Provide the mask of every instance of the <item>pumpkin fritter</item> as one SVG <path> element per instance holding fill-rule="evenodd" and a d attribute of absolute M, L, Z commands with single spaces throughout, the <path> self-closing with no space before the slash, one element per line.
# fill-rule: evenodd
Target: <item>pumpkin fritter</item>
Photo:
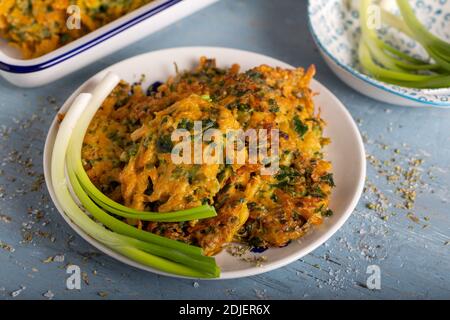
<path fill-rule="evenodd" d="M 21 51 L 24 59 L 36 58 L 52 51 L 98 28 L 154 0 L 99 0 L 1 0 L 0 5 L 0 35 Z M 67 22 L 75 12 L 66 12 L 71 5 L 75 5 L 79 8 L 80 22 L 80 28 L 68 29 Z"/>
<path fill-rule="evenodd" d="M 196 207 L 203 204 L 214 205 L 218 214 L 215 218 L 179 223 L 163 223 L 128 220 L 128 223 L 166 237 L 201 246 L 206 255 L 218 254 L 226 243 L 236 241 L 260 248 L 284 246 L 304 235 L 312 225 L 321 225 L 324 216 L 332 214 L 328 206 L 331 192 L 334 185 L 330 162 L 323 159 L 323 148 L 330 140 L 323 137 L 324 122 L 315 111 L 309 84 L 315 73 L 314 65 L 306 70 L 300 68 L 290 70 L 263 65 L 241 73 L 237 64 L 225 69 L 217 68 L 214 60 L 202 57 L 196 70 L 179 73 L 158 86 L 153 84 L 144 94 L 140 84 L 129 85 L 123 82 L 113 91 L 93 119 L 85 138 L 82 154 L 88 174 L 96 186 L 113 199 L 135 209 L 166 212 Z M 261 175 L 262 164 L 173 164 L 170 154 L 175 143 L 171 138 L 172 131 L 182 128 L 192 133 L 195 121 L 201 121 L 204 130 L 214 128 L 225 134 L 228 129 L 279 129 L 279 169 L 274 175 Z M 247 144 L 241 151 L 248 155 Z M 203 147 L 207 147 L 208 142 L 202 142 Z"/>

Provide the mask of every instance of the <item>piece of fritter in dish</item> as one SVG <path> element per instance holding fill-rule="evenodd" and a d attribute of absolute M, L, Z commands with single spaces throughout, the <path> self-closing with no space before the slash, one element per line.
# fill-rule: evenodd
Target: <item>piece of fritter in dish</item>
<path fill-rule="evenodd" d="M 30 59 L 40 57 L 93 31 L 123 16 L 140 7 L 153 1 L 152 0 L 38 0 L 0 0 L 0 36 L 9 42 L 11 46 L 20 50 L 24 59 Z"/>
<path fill-rule="evenodd" d="M 107 99 L 91 123 L 85 138 L 82 154 L 89 177 L 105 194 L 129 207 L 141 210 L 168 212 L 209 204 L 215 207 L 217 214 L 215 218 L 178 223 L 164 223 L 136 221 L 126 221 L 135 226 L 166 237 L 201 246 L 206 255 L 218 254 L 226 243 L 235 241 L 259 248 L 280 247 L 304 235 L 311 226 L 321 224 L 324 217 L 332 214 L 329 203 L 333 182 L 330 163 L 323 158 L 323 148 L 330 140 L 323 137 L 324 122 L 315 110 L 309 85 L 315 73 L 315 68 L 289 70 L 263 65 L 241 73 L 237 64 L 225 70 L 217 68 L 213 59 L 202 58 L 196 70 L 179 73 L 156 88 L 152 85 L 145 94 L 139 83 L 131 86 L 122 82 Z M 226 148 L 229 130 L 250 130 L 278 130 L 278 149 L 275 155 L 271 138 L 266 141 L 267 152 L 259 156 L 259 163 L 250 163 L 249 141 L 240 146 L 232 144 L 235 152 L 244 156 L 244 163 L 230 162 Z M 224 152 L 215 152 L 217 163 L 196 162 L 195 146 L 196 136 L 205 134 L 208 129 L 214 129 L 220 134 L 211 141 L 199 140 L 203 151 L 213 145 Z M 171 154 L 179 142 L 173 140 L 172 133 L 181 128 L 192 140 L 192 149 L 183 155 L 192 161 L 175 163 Z M 269 175 L 262 170 L 277 163 L 278 170 Z"/>

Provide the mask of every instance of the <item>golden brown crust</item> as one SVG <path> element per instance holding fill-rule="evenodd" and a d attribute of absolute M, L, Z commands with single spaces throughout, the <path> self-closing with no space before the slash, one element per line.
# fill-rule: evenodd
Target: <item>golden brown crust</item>
<path fill-rule="evenodd" d="M 132 0 L 128 1 L 110 0 L 32 0 L 28 1 L 14 0 L 1 0 L 0 5 L 0 36 L 9 41 L 11 45 L 20 50 L 25 59 L 36 58 L 52 51 L 136 9 L 154 0 Z M 67 24 L 69 17 L 66 10 L 72 5 L 79 7 L 81 20 L 80 28 L 68 29 Z"/>
<path fill-rule="evenodd" d="M 214 60 L 202 57 L 196 70 L 177 74 L 149 95 L 144 95 L 139 86 L 131 87 L 123 83 L 115 90 L 95 117 L 86 136 L 83 155 L 90 178 L 111 197 L 119 198 L 125 205 L 138 209 L 165 212 L 195 207 L 207 203 L 213 205 L 218 213 L 217 217 L 184 223 L 144 223 L 143 228 L 154 233 L 201 246 L 206 254 L 211 255 L 218 253 L 226 243 L 233 241 L 244 242 L 256 247 L 282 246 L 304 235 L 310 226 L 320 224 L 325 216 L 332 214 L 328 207 L 333 182 L 330 163 L 323 159 L 322 148 L 330 141 L 321 134 L 325 123 L 315 111 L 309 84 L 315 73 L 315 68 L 289 70 L 262 65 L 240 74 L 237 64 L 226 70 L 216 68 Z M 192 130 L 193 121 L 202 121 L 224 133 L 229 129 L 280 129 L 280 170 L 273 176 L 260 175 L 261 165 L 239 164 L 228 165 L 186 164 L 173 164 L 170 157 L 171 144 L 170 133 L 180 127 Z M 109 180 L 114 181 L 113 188 L 108 186 Z M 117 135 L 110 135 L 113 127 Z"/>

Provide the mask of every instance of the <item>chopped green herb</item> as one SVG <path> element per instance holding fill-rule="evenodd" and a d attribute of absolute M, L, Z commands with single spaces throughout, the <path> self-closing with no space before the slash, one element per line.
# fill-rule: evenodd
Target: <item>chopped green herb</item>
<path fill-rule="evenodd" d="M 137 153 L 139 146 L 138 144 L 133 144 L 128 150 L 128 155 L 131 157 L 135 156 Z"/>
<path fill-rule="evenodd" d="M 312 197 L 319 198 L 324 198 L 326 195 L 319 186 L 317 186 L 310 190 L 309 189 L 308 195 Z"/>
<path fill-rule="evenodd" d="M 322 211 L 322 216 L 327 217 L 329 217 L 333 215 L 334 214 L 332 210 L 330 209 L 326 209 L 328 210 Z"/>
<path fill-rule="evenodd" d="M 157 148 L 158 152 L 165 153 L 169 153 L 171 152 L 173 147 L 173 143 L 170 135 L 162 135 L 157 141 Z"/>
<path fill-rule="evenodd" d="M 278 181 L 289 180 L 289 181 L 294 179 L 294 178 L 299 176 L 299 174 L 294 168 L 286 166 L 280 166 L 280 169 L 277 175 L 276 174 L 276 178 Z"/>
<path fill-rule="evenodd" d="M 246 104 L 241 104 L 241 103 L 237 105 L 237 107 L 238 111 L 247 112 L 251 110 L 251 109 L 250 105 Z"/>
<path fill-rule="evenodd" d="M 279 112 L 280 108 L 279 107 L 276 100 L 274 99 L 269 99 L 269 111 L 274 113 Z"/>
<path fill-rule="evenodd" d="M 304 124 L 303 123 L 298 116 L 295 116 L 293 120 L 294 124 L 294 128 L 296 132 L 297 132 L 301 139 L 305 135 L 308 130 L 308 126 Z"/>
<path fill-rule="evenodd" d="M 177 129 L 184 129 L 189 131 L 193 129 L 194 126 L 193 122 L 188 119 L 183 118 L 178 124 Z"/>
<path fill-rule="evenodd" d="M 329 186 L 334 187 L 335 187 L 334 179 L 333 178 L 333 174 L 331 173 L 329 173 L 325 175 L 320 178 L 320 180 L 328 184 Z"/>
<path fill-rule="evenodd" d="M 278 198 L 276 194 L 272 194 L 271 196 L 271 200 L 276 203 L 278 202 Z"/>
<path fill-rule="evenodd" d="M 264 243 L 262 239 L 258 237 L 254 237 L 250 239 L 249 238 L 249 242 L 248 240 L 249 245 L 253 247 L 258 248 L 262 246 L 263 246 Z"/>
<path fill-rule="evenodd" d="M 261 73 L 254 70 L 249 70 L 245 73 L 250 79 L 254 80 L 258 80 L 263 78 L 263 75 Z"/>
<path fill-rule="evenodd" d="M 215 120 L 209 119 L 203 119 L 202 122 L 202 127 L 204 131 L 205 131 L 211 128 L 217 128 L 219 127 L 217 122 Z"/>
<path fill-rule="evenodd" d="M 202 95 L 201 98 L 206 101 L 211 102 L 213 101 L 210 96 L 211 95 Z"/>

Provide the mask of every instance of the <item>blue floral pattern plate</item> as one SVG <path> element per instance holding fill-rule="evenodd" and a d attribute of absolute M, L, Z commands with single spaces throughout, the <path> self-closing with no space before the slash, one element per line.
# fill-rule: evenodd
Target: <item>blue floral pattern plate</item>
<path fill-rule="evenodd" d="M 309 18 L 309 26 L 314 39 L 326 61 L 333 71 L 345 82 L 359 92 L 375 99 L 388 103 L 409 106 L 427 106 L 450 107 L 450 82 L 447 89 L 414 89 L 401 87 L 382 82 L 362 73 L 358 61 L 357 49 L 360 36 L 359 13 L 354 4 L 357 0 L 309 0 L 308 12 Z M 446 41 L 450 41 L 450 0 L 414 0 L 410 2 L 421 22 L 425 24 L 429 30 Z M 391 27 L 382 26 L 379 31 L 380 37 L 399 49 L 422 59 L 426 59 L 427 55 L 423 48 L 417 43 Z M 394 0 L 390 0 L 393 4 L 393 13 L 398 13 Z"/>

